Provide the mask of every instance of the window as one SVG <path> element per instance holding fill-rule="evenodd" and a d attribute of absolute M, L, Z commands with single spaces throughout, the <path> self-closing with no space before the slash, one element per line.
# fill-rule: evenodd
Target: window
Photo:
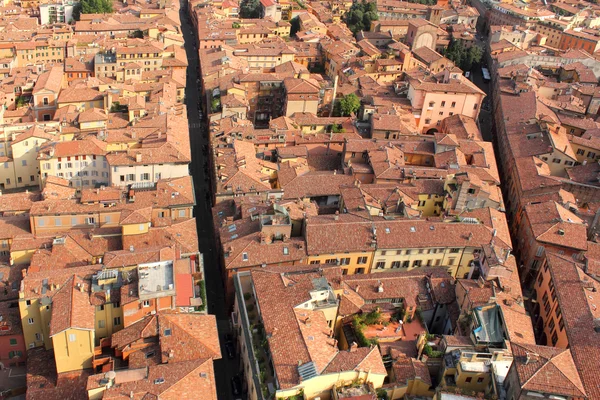
<path fill-rule="evenodd" d="M 309 264 L 314 265 L 320 264 L 320 260 L 311 260 L 309 263 Z"/>
<path fill-rule="evenodd" d="M 558 340 L 557 332 L 555 330 L 552 336 L 552 346 L 555 346 Z"/>
<path fill-rule="evenodd" d="M 472 377 L 467 377 L 465 380 L 466 383 L 470 383 L 472 381 Z"/>
<path fill-rule="evenodd" d="M 452 102 L 451 105 L 452 109 L 453 108 L 456 106 L 456 102 Z"/>
<path fill-rule="evenodd" d="M 558 158 L 553 158 L 552 162 L 555 163 L 559 163 L 562 161 Z"/>
<path fill-rule="evenodd" d="M 578 149 L 577 151 L 577 155 L 583 155 L 585 154 L 585 150 L 581 149 Z"/>
<path fill-rule="evenodd" d="M 483 377 L 479 377 L 477 380 L 477 383 L 481 383 L 485 380 L 484 379 Z"/>
<path fill-rule="evenodd" d="M 376 268 L 374 269 L 384 269 L 385 267 L 385 261 L 378 261 L 376 264 Z"/>
<path fill-rule="evenodd" d="M 10 359 L 14 358 L 18 358 L 22 357 L 22 351 L 10 351 L 9 353 L 9 357 Z"/>
<path fill-rule="evenodd" d="M 242 255 L 242 260 L 244 261 L 248 261 L 249 257 L 248 259 L 248 254 L 247 252 L 243 252 Z"/>
<path fill-rule="evenodd" d="M 392 261 L 391 268 L 400 268 L 400 261 L 394 261 L 393 263 Z"/>
<path fill-rule="evenodd" d="M 140 176 L 140 180 L 145 181 L 143 180 L 147 180 L 151 179 L 149 177 L 149 173 L 142 173 Z"/>
<path fill-rule="evenodd" d="M 171 329 L 165 329 L 164 332 L 164 336 L 171 336 Z"/>
<path fill-rule="evenodd" d="M 127 180 L 130 181 L 135 181 L 135 174 L 127 174 Z"/>
<path fill-rule="evenodd" d="M 359 257 L 357 261 L 357 264 L 366 264 L 367 262 L 367 257 Z"/>
<path fill-rule="evenodd" d="M 98 323 L 98 327 L 101 328 L 105 328 L 105 321 L 103 320 L 99 320 Z"/>
<path fill-rule="evenodd" d="M 69 334 L 69 342 L 75 342 L 76 340 L 76 334 Z"/>
<path fill-rule="evenodd" d="M 450 253 L 454 253 L 455 254 L 460 252 L 460 249 L 458 248 L 451 248 L 450 251 Z"/>
<path fill-rule="evenodd" d="M 415 260 L 413 263 L 413 268 L 416 268 L 421 266 L 422 260 Z"/>
<path fill-rule="evenodd" d="M 35 181 L 35 179 L 34 175 L 30 175 L 30 181 L 33 182 Z"/>
<path fill-rule="evenodd" d="M 587 157 L 590 158 L 595 158 L 595 154 L 596 156 L 595 152 L 588 152 L 588 153 Z"/>
<path fill-rule="evenodd" d="M 150 301 L 148 300 L 144 300 L 143 303 L 143 307 L 150 307 Z"/>
<path fill-rule="evenodd" d="M 564 329 L 564 322 L 562 318 L 560 318 L 559 323 L 559 327 L 560 331 L 563 331 Z"/>
<path fill-rule="evenodd" d="M 474 103 L 473 110 L 477 110 L 478 106 L 479 105 L 475 104 Z"/>
<path fill-rule="evenodd" d="M 443 101 L 441 103 L 441 107 L 445 107 L 445 103 L 447 102 Z"/>
<path fill-rule="evenodd" d="M 406 260 L 402 262 L 402 268 L 408 268 L 409 266 L 409 262 L 410 261 Z"/>
<path fill-rule="evenodd" d="M 554 330 L 555 326 L 554 318 L 551 317 L 548 325 L 549 330 L 552 331 Z"/>
<path fill-rule="evenodd" d="M 22 166 L 27 166 L 27 160 L 22 160 Z"/>
<path fill-rule="evenodd" d="M 344 258 L 340 259 L 340 265 L 348 265 L 350 262 L 350 258 L 348 257 L 349 258 Z"/>
<path fill-rule="evenodd" d="M 544 247 L 542 246 L 538 246 L 538 248 L 536 252 L 536 257 L 541 257 L 544 251 Z"/>
<path fill-rule="evenodd" d="M 448 260 L 448 264 L 450 265 L 454 265 L 456 260 L 455 258 L 449 258 Z"/>
<path fill-rule="evenodd" d="M 33 323 L 34 325 L 34 319 L 32 318 L 28 318 L 28 324 L 32 325 Z"/>
<path fill-rule="evenodd" d="M 439 111 L 439 116 L 443 116 L 444 114 L 444 113 L 442 110 L 440 113 Z"/>
<path fill-rule="evenodd" d="M 49 103 L 49 99 L 46 97 L 44 97 L 43 100 L 43 105 L 48 105 Z"/>
<path fill-rule="evenodd" d="M 113 323 L 114 321 L 114 325 L 121 325 L 121 318 L 119 317 L 115 317 Z"/>
<path fill-rule="evenodd" d="M 11 346 L 16 346 L 18 344 L 17 339 L 11 338 L 9 341 Z"/>
<path fill-rule="evenodd" d="M 184 217 L 186 216 L 186 210 L 179 210 L 179 217 L 183 218 Z"/>
<path fill-rule="evenodd" d="M 356 274 L 364 274 L 365 269 L 363 268 L 358 268 L 355 270 Z"/>

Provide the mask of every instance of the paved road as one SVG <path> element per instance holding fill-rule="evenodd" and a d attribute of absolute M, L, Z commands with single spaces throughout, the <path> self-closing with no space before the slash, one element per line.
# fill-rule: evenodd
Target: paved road
<path fill-rule="evenodd" d="M 198 54 L 195 48 L 196 40 L 193 28 L 188 18 L 188 9 L 185 1 L 181 1 L 180 16 L 188 61 L 188 76 L 186 84 L 186 100 L 192 157 L 190 171 L 193 177 L 197 203 L 195 210 L 200 251 L 204 257 L 204 262 L 208 308 L 209 313 L 216 316 L 221 340 L 223 359 L 214 362 L 218 400 L 233 400 L 230 385 L 231 377 L 237 373 L 239 368 L 239 359 L 229 360 L 223 347 L 223 337 L 226 333 L 230 333 L 228 312 L 225 305 L 224 287 L 218 261 L 216 257 L 210 202 L 204 194 L 210 193 L 207 168 L 208 162 L 208 157 L 203 151 L 203 146 L 207 146 L 207 136 L 203 135 L 206 130 L 206 124 L 199 119 L 198 111 L 199 99 L 198 86 L 196 82 L 199 76 L 198 71 Z"/>
<path fill-rule="evenodd" d="M 482 108 L 480 112 L 479 120 L 480 128 L 484 140 L 492 142 L 492 127 L 493 117 L 490 111 Z M 487 96 L 484 100 L 484 102 L 491 106 L 491 97 L 490 91 L 491 89 L 490 84 L 483 81 L 482 71 L 481 69 L 482 65 L 475 65 L 471 71 L 472 80 L 479 88 L 485 92 Z"/>

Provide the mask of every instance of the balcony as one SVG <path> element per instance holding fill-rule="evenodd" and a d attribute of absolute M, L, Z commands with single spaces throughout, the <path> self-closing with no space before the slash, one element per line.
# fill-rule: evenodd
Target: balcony
<path fill-rule="evenodd" d="M 253 293 L 252 288 L 251 277 L 249 273 L 238 273 L 234 279 L 234 283 L 236 291 L 236 300 L 239 313 L 237 314 L 238 322 L 243 332 L 239 337 L 243 337 L 244 343 L 247 353 L 247 357 L 251 370 L 250 375 L 253 381 L 252 385 L 256 390 L 256 400 L 264 400 L 270 398 L 269 392 L 275 390 L 276 384 L 268 352 L 268 344 L 263 325 L 260 321 L 257 305 Z M 248 395 L 252 398 L 252 393 Z"/>

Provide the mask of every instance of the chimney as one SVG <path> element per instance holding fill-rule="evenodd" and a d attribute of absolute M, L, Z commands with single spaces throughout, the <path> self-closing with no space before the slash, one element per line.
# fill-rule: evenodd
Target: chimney
<path fill-rule="evenodd" d="M 539 354 L 527 352 L 526 354 L 526 358 L 525 365 L 527 365 L 531 363 L 536 362 L 539 360 L 538 355 Z"/>
<path fill-rule="evenodd" d="M 334 216 L 334 220 L 337 220 L 335 221 L 339 220 L 339 212 L 337 209 Z"/>
<path fill-rule="evenodd" d="M 355 291 L 358 295 L 359 291 L 360 286 L 358 284 L 355 289 Z"/>
<path fill-rule="evenodd" d="M 384 291 L 383 283 L 381 282 L 379 282 L 378 289 L 377 288 L 378 293 L 383 293 Z"/>
<path fill-rule="evenodd" d="M 135 250 L 133 245 L 130 245 L 129 249 L 132 254 Z"/>
<path fill-rule="evenodd" d="M 173 359 L 174 357 L 174 351 L 172 348 L 169 352 L 169 359 Z"/>
<path fill-rule="evenodd" d="M 358 346 L 356 342 L 352 342 L 352 344 L 350 346 L 349 351 L 351 352 L 355 352 L 357 350 Z"/>
<path fill-rule="evenodd" d="M 138 153 L 137 152 L 135 159 L 136 157 L 136 162 L 138 163 L 142 162 L 142 154 Z"/>
<path fill-rule="evenodd" d="M 483 287 L 485 283 L 485 282 L 482 276 L 480 276 L 477 281 L 477 282 L 479 288 L 483 288 Z"/>
<path fill-rule="evenodd" d="M 472 240 L 473 236 L 473 233 L 471 232 L 469 232 L 468 238 L 467 240 L 470 240 L 468 241 Z"/>

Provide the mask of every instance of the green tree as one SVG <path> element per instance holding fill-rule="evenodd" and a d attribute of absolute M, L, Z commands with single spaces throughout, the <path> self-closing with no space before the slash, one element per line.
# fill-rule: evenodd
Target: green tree
<path fill-rule="evenodd" d="M 353 113 L 356 113 L 359 109 L 361 105 L 360 100 L 353 92 L 343 97 L 340 101 L 340 114 L 343 116 L 349 116 Z"/>
<path fill-rule="evenodd" d="M 296 33 L 300 30 L 300 23 L 298 15 L 290 20 L 291 27 L 290 30 L 290 37 L 295 37 Z"/>
<path fill-rule="evenodd" d="M 143 39 L 144 36 L 143 31 L 142 31 L 138 29 L 132 33 L 131 36 L 133 38 L 138 38 Z"/>
<path fill-rule="evenodd" d="M 482 49 L 478 46 L 473 45 L 466 53 L 465 62 L 465 67 L 467 71 L 472 69 L 473 65 L 478 64 L 481 60 L 483 53 Z"/>
<path fill-rule="evenodd" d="M 211 102 L 211 108 L 212 112 L 218 112 L 221 106 L 220 98 L 218 97 L 214 97 Z"/>
<path fill-rule="evenodd" d="M 469 49 L 465 48 L 461 41 L 452 40 L 446 50 L 444 55 L 449 59 L 454 62 L 454 64 L 460 68 L 465 71 L 470 71 L 474 65 L 480 63 L 483 53 L 481 48 L 477 46 L 473 46 Z"/>
<path fill-rule="evenodd" d="M 372 22 L 379 19 L 375 3 L 362 0 L 362 2 L 355 2 L 349 11 L 345 15 L 345 22 L 349 29 L 355 34 L 361 31 L 369 31 Z"/>
<path fill-rule="evenodd" d="M 80 19 L 81 14 L 92 14 L 99 13 L 97 14 L 112 13 L 113 11 L 113 6 L 111 0 L 81 0 L 74 8 L 73 13 L 73 17 L 76 21 Z"/>
<path fill-rule="evenodd" d="M 241 25 L 237 22 L 233 22 L 232 24 L 232 28 L 235 29 L 239 29 Z"/>
<path fill-rule="evenodd" d="M 260 18 L 260 0 L 244 0 L 240 6 L 240 18 L 251 19 Z"/>

